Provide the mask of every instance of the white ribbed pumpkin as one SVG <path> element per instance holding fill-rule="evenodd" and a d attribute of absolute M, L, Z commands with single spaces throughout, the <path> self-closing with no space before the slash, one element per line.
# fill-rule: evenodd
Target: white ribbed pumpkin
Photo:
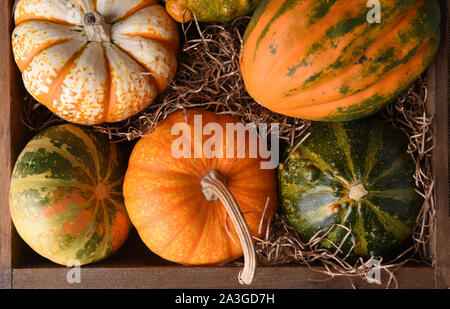
<path fill-rule="evenodd" d="M 156 0 L 18 0 L 15 10 L 15 28 L 13 33 L 12 42 L 15 60 L 22 74 L 25 87 L 35 99 L 50 109 L 53 113 L 70 122 L 87 125 L 121 121 L 145 109 L 168 85 L 173 78 L 177 67 L 176 55 L 179 47 L 178 30 L 176 24 Z"/>

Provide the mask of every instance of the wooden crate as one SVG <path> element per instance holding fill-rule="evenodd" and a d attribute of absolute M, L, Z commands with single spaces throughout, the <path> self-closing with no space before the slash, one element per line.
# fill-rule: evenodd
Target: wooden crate
<path fill-rule="evenodd" d="M 2 0 L 0 4 L 0 156 L 0 288 L 242 288 L 237 279 L 240 268 L 232 266 L 216 267 L 185 267 L 165 261 L 150 252 L 139 239 L 136 232 L 132 233 L 124 246 L 113 256 L 105 261 L 81 268 L 81 284 L 69 284 L 66 279 L 68 268 L 56 265 L 35 253 L 19 238 L 11 222 L 8 203 L 9 181 L 13 165 L 19 153 L 32 135 L 21 122 L 22 101 L 25 94 L 20 74 L 14 62 L 11 50 L 10 36 L 13 28 L 12 12 L 13 0 Z M 436 258 L 436 266 L 428 267 L 423 264 L 407 264 L 396 273 L 400 288 L 450 288 L 450 215 L 448 189 L 448 94 L 447 15 L 446 1 L 441 0 L 442 22 L 442 43 L 437 57 L 428 70 L 429 96 L 428 106 L 429 112 L 435 114 L 434 127 L 437 144 L 432 154 L 432 158 L 435 183 L 436 220 L 432 237 L 432 251 Z M 324 281 L 327 277 L 304 266 L 290 265 L 286 266 L 258 267 L 253 288 L 351 288 L 348 278 L 338 278 Z M 355 283 L 356 287 L 365 288 L 377 288 L 381 286 L 357 279 Z M 386 282 L 387 274 L 382 272 L 382 281 Z"/>

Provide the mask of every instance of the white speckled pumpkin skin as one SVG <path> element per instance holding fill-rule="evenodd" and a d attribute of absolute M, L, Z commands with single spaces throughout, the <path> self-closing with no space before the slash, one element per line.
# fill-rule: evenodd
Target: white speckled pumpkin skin
<path fill-rule="evenodd" d="M 16 27 L 13 32 L 12 41 L 14 57 L 23 77 L 25 87 L 35 99 L 47 107 L 54 113 L 69 122 L 86 125 L 122 121 L 142 111 L 165 89 L 174 77 L 177 66 L 177 53 L 179 45 L 179 39 L 177 26 L 157 0 L 18 0 L 14 14 Z M 90 41 L 84 29 L 84 14 L 93 11 L 99 12 L 111 26 L 110 40 L 101 42 Z"/>

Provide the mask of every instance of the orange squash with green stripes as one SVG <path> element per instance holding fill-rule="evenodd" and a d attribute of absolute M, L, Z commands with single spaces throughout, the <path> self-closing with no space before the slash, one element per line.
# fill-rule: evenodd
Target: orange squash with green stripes
<path fill-rule="evenodd" d="M 415 191 L 415 185 L 413 177 L 415 166 L 407 151 L 408 140 L 405 135 L 388 124 L 376 118 L 371 117 L 363 120 L 336 123 L 318 122 L 313 124 L 308 139 L 296 149 L 289 148 L 285 149 L 284 160 L 290 154 L 285 165 L 279 169 L 280 189 L 282 214 L 289 224 L 297 231 L 304 242 L 308 242 L 317 232 L 326 237 L 319 244 L 333 254 L 337 249 L 331 244 L 342 245 L 340 253 L 344 256 L 350 253 L 354 257 L 382 256 L 387 258 L 392 257 L 411 235 L 415 226 L 422 199 Z M 352 251 L 353 240 L 355 245 Z"/>
<path fill-rule="evenodd" d="M 241 55 L 241 68 L 245 85 L 250 95 L 258 102 L 270 110 L 284 115 L 318 121 L 347 121 L 364 117 L 376 112 L 395 98 L 406 88 L 426 69 L 438 49 L 440 13 L 439 7 L 436 0 L 403 0 L 381 1 L 381 23 L 370 23 L 371 9 L 365 0 L 335 0 L 327 1 L 305 0 L 263 0 L 256 10 L 245 34 L 243 49 Z"/>
<path fill-rule="evenodd" d="M 38 134 L 26 145 L 16 162 L 11 178 L 10 193 L 10 211 L 15 228 L 24 241 L 39 254 L 56 263 L 63 265 L 83 265 L 102 260 L 117 251 L 127 238 L 131 225 L 123 203 L 122 187 L 126 161 L 119 151 L 117 144 L 111 144 L 106 137 L 93 133 L 90 129 L 69 124 L 49 128 Z"/>

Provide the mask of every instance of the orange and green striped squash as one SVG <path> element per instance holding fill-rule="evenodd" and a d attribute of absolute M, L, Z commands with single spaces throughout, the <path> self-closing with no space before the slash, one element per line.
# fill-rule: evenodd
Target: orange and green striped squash
<path fill-rule="evenodd" d="M 437 0 L 402 0 L 380 1 L 381 7 L 380 23 L 373 22 L 371 13 L 374 8 L 367 7 L 367 0 L 335 0 L 327 1 L 305 0 L 262 0 L 245 32 L 243 49 L 241 55 L 241 69 L 246 88 L 251 96 L 262 105 L 270 110 L 288 116 L 318 121 L 348 121 L 364 117 L 376 112 L 395 98 L 423 72 L 432 60 L 438 48 L 440 12 Z"/>
<path fill-rule="evenodd" d="M 131 226 L 123 201 L 122 186 L 126 163 L 116 144 L 111 144 L 106 137 L 93 133 L 90 129 L 68 124 L 51 127 L 36 135 L 25 147 L 16 161 L 11 178 L 10 193 L 10 211 L 15 228 L 23 240 L 35 251 L 49 260 L 62 265 L 83 265 L 99 261 L 113 254 L 125 241 L 129 233 Z"/>
<path fill-rule="evenodd" d="M 272 169 L 261 169 L 260 164 L 262 160 L 259 156 L 251 158 L 242 138 L 235 138 L 231 142 L 231 135 L 224 133 L 219 142 L 214 145 L 215 149 L 226 149 L 227 142 L 235 151 L 235 156 L 209 156 L 202 145 L 206 145 L 212 136 L 209 134 L 201 135 L 209 129 L 220 126 L 226 133 L 226 126 L 242 123 L 238 120 L 228 115 L 218 115 L 206 111 L 189 110 L 176 112 L 160 123 L 153 133 L 139 140 L 132 152 L 124 182 L 124 195 L 127 211 L 142 240 L 150 250 L 167 260 L 183 264 L 192 265 L 219 264 L 241 257 L 243 253 L 238 236 L 231 220 L 220 201 L 208 201 L 202 192 L 201 181 L 204 175 L 211 170 L 217 170 L 226 180 L 226 186 L 234 197 L 253 236 L 260 237 L 264 234 L 267 226 L 278 207 L 276 170 Z M 185 138 L 190 148 L 179 149 L 184 156 L 173 155 L 172 146 L 178 149 L 180 138 Z M 238 143 L 245 148 L 245 155 L 237 156 Z M 183 125 L 183 137 L 178 135 L 178 129 L 173 131 L 176 125 Z M 201 117 L 202 124 L 195 125 L 195 117 Z"/>

